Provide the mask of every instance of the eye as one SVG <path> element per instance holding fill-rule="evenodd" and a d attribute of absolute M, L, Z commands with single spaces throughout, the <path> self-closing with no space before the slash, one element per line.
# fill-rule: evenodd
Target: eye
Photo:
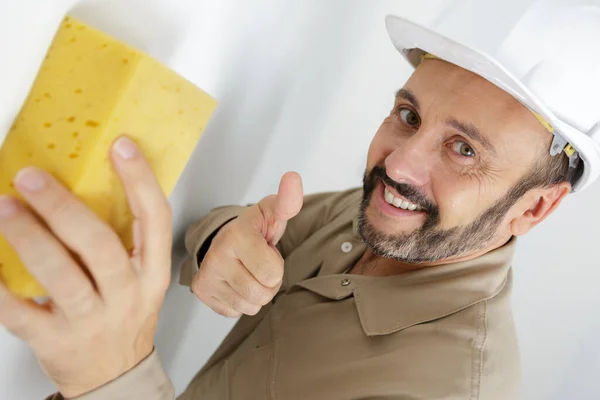
<path fill-rule="evenodd" d="M 409 126 L 414 128 L 418 128 L 420 125 L 420 118 L 415 112 L 408 108 L 402 108 L 399 112 L 400 117 L 403 122 Z"/>
<path fill-rule="evenodd" d="M 452 149 L 457 153 L 462 156 L 467 157 L 473 157 L 475 156 L 475 152 L 473 148 L 468 144 L 462 141 L 458 140 L 452 144 Z"/>

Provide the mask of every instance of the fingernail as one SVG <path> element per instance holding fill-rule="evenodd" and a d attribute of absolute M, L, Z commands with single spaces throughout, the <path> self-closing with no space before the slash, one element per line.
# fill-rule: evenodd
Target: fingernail
<path fill-rule="evenodd" d="M 125 159 L 131 159 L 136 153 L 136 145 L 132 141 L 125 137 L 121 137 L 115 142 L 114 148 L 119 156 Z"/>
<path fill-rule="evenodd" d="M 14 200 L 9 196 L 0 196 L 0 218 L 6 218 L 11 216 L 15 214 L 17 210 L 17 207 Z"/>
<path fill-rule="evenodd" d="M 15 178 L 15 183 L 19 186 L 29 191 L 34 192 L 41 191 L 39 190 L 43 189 L 46 183 L 45 177 L 43 176 L 42 172 L 32 167 L 28 167 L 23 169 L 18 172 Z"/>

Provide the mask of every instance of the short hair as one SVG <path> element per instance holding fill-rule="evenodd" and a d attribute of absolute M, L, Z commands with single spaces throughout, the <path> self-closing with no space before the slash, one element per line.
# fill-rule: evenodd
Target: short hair
<path fill-rule="evenodd" d="M 539 186 L 548 187 L 564 182 L 568 182 L 573 186 L 580 177 L 583 172 L 583 161 L 579 158 L 577 158 L 576 165 L 571 168 L 569 157 L 563 152 L 557 155 L 552 156 L 549 151 L 545 151 L 539 162 L 545 182 Z"/>
<path fill-rule="evenodd" d="M 537 188 L 548 188 L 567 181 L 572 187 L 580 177 L 583 172 L 584 165 L 582 159 L 578 158 L 574 167 L 571 167 L 569 157 L 563 152 L 554 156 L 551 155 L 548 148 L 545 148 L 542 153 L 529 171 L 511 190 L 508 196 L 511 200 L 515 202 L 532 189 Z"/>

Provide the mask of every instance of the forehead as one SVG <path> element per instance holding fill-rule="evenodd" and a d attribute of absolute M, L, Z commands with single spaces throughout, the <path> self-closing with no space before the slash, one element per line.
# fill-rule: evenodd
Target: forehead
<path fill-rule="evenodd" d="M 511 144 L 517 144 L 526 142 L 530 145 L 547 146 L 551 140 L 551 136 L 529 110 L 510 95 L 485 79 L 467 70 L 441 60 L 425 60 L 415 71 L 406 83 L 405 88 L 415 95 L 420 106 L 420 114 L 425 124 L 430 119 L 443 120 L 453 118 L 463 122 L 475 125 L 488 139 L 501 146 L 512 148 Z"/>
<path fill-rule="evenodd" d="M 510 95 L 483 78 L 469 71 L 444 61 L 438 60 L 425 60 L 410 77 L 405 87 L 418 94 L 421 101 L 430 104 L 438 100 L 440 104 L 449 105 L 453 103 L 442 102 L 441 99 L 459 101 L 462 107 L 469 107 L 469 112 L 472 108 L 472 116 L 492 114 L 498 111 L 508 112 L 515 117 L 524 117 L 530 113 L 526 108 Z M 486 112 L 490 107 L 494 108 L 492 112 Z"/>

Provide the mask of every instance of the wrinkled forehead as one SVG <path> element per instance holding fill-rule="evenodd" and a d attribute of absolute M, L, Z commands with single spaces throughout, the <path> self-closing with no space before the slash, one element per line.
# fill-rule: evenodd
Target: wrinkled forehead
<path fill-rule="evenodd" d="M 414 72 L 406 83 L 405 87 L 418 96 L 421 103 L 430 105 L 434 103 L 437 105 L 456 106 L 456 110 L 468 111 L 472 109 L 473 118 L 483 113 L 486 117 L 489 113 L 493 115 L 500 111 L 511 114 L 503 117 L 509 117 L 530 119 L 530 111 L 512 96 L 480 76 L 450 63 L 440 60 L 425 60 Z"/>
<path fill-rule="evenodd" d="M 517 154 L 523 152 L 519 156 L 527 159 L 550 147 L 552 137 L 529 110 L 509 94 L 485 79 L 467 70 L 442 60 L 424 60 L 414 72 L 404 86 L 417 100 L 419 107 L 418 111 L 423 124 L 442 123 L 450 118 L 466 124 L 472 124 L 503 153 L 511 153 L 506 162 Z M 521 147 L 516 152 L 514 147 Z M 524 150 L 523 143 L 527 144 Z"/>

